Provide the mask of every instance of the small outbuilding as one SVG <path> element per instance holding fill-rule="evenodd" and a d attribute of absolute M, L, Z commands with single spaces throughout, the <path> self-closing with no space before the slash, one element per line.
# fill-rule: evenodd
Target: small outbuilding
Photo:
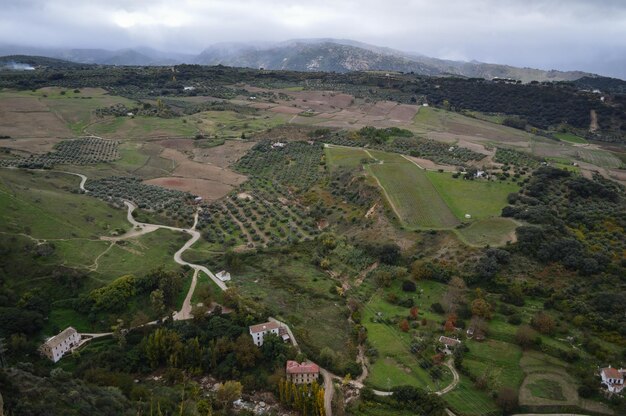
<path fill-rule="evenodd" d="M 223 282 L 232 280 L 231 279 L 231 277 L 230 273 L 224 270 L 222 270 L 216 274 L 216 277 Z"/>

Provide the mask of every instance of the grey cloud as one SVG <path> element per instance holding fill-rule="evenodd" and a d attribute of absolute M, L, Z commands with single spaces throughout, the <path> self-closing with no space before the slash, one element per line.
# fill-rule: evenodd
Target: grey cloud
<path fill-rule="evenodd" d="M 474 59 L 483 61 L 549 69 L 583 69 L 626 78 L 626 2 L 618 0 L 438 0 L 337 1 L 325 0 L 308 1 L 299 0 L 137 0 L 131 1 L 109 0 L 104 1 L 46 0 L 0 0 L 0 43 L 36 46 L 120 48 L 144 45 L 159 49 L 195 53 L 216 42 L 280 41 L 292 38 L 332 37 L 352 39 L 436 57 Z"/>

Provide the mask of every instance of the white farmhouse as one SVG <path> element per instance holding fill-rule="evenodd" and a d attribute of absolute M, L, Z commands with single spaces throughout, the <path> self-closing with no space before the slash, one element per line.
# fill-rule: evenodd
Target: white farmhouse
<path fill-rule="evenodd" d="M 222 270 L 216 274 L 216 277 L 223 282 L 232 280 L 231 279 L 231 277 L 230 273 L 224 270 Z"/>
<path fill-rule="evenodd" d="M 268 322 L 264 323 L 250 326 L 249 329 L 251 335 L 256 346 L 262 346 L 263 344 L 264 336 L 269 333 L 273 333 L 279 336 L 280 329 L 280 325 L 275 322 Z"/>
<path fill-rule="evenodd" d="M 440 336 L 439 341 L 441 343 L 445 346 L 443 352 L 447 355 L 453 354 L 452 353 L 452 349 L 457 346 L 461 344 L 461 341 L 455 338 L 452 338 L 444 336 Z"/>
<path fill-rule="evenodd" d="M 55 336 L 48 339 L 40 348 L 41 353 L 47 357 L 55 363 L 60 360 L 63 356 L 65 354 L 80 343 L 81 335 L 72 327 L 68 327 L 60 333 Z"/>
<path fill-rule="evenodd" d="M 619 369 L 613 368 L 610 366 L 607 368 L 603 368 L 600 373 L 602 381 L 602 383 L 606 388 L 609 393 L 621 393 L 624 388 L 624 378 L 626 371 L 626 369 Z"/>

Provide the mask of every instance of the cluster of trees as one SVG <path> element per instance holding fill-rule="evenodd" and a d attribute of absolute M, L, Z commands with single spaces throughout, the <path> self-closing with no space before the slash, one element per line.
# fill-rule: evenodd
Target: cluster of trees
<path fill-rule="evenodd" d="M 325 390 L 315 381 L 309 385 L 304 383 L 299 385 L 284 379 L 279 382 L 278 389 L 280 402 L 286 406 L 297 411 L 302 415 L 313 416 L 325 416 L 324 398 Z"/>
<path fill-rule="evenodd" d="M 469 162 L 481 160 L 486 156 L 464 147 L 456 146 L 452 147 L 446 144 L 432 140 L 412 137 L 412 133 L 406 130 L 397 128 L 379 129 L 372 127 L 366 127 L 358 131 L 337 133 L 333 135 L 326 135 L 320 140 L 329 143 L 346 146 L 365 146 L 374 149 L 426 158 L 438 163 L 463 166 Z"/>
<path fill-rule="evenodd" d="M 393 414 L 393 409 L 409 411 L 415 415 L 444 416 L 447 414 L 445 410 L 446 406 L 445 402 L 440 396 L 412 386 L 397 386 L 392 389 L 393 394 L 390 396 L 378 396 L 369 388 L 362 389 L 361 394 L 361 402 L 353 409 L 356 415 L 359 412 L 366 412 L 370 409 L 375 409 L 382 414 L 387 410 L 389 414 Z"/>
<path fill-rule="evenodd" d="M 269 246 L 307 240 L 318 234 L 314 218 L 310 216 L 306 208 L 295 202 L 285 206 L 284 201 L 290 198 L 288 189 L 278 183 L 258 178 L 249 180 L 227 199 L 221 202 L 212 204 L 200 213 L 198 226 L 207 241 L 232 246 L 240 242 L 248 244 L 265 244 Z M 248 195 L 240 197 L 242 193 Z"/>
<path fill-rule="evenodd" d="M 140 208 L 161 214 L 181 224 L 192 225 L 195 208 L 192 203 L 194 195 L 186 192 L 168 189 L 157 186 L 144 184 L 141 179 L 130 177 L 109 177 L 94 180 L 90 180 L 87 187 L 90 191 L 89 195 L 93 196 L 108 202 L 113 202 L 123 207 L 123 200 L 129 200 L 133 202 Z"/>
<path fill-rule="evenodd" d="M 119 158 L 118 146 L 120 142 L 92 137 L 70 140 L 64 140 L 56 145 L 54 151 L 39 155 L 31 155 L 27 157 L 12 159 L 4 159 L 0 160 L 0 166 L 13 166 L 23 168 L 41 168 L 48 169 L 59 164 L 68 164 L 81 165 L 94 164 L 113 161 Z"/>
<path fill-rule="evenodd" d="M 560 262 L 566 267 L 587 276 L 605 273 L 616 276 L 623 276 L 626 266 L 622 261 L 611 254 L 626 247 L 626 238 L 621 230 L 626 228 L 626 193 L 619 185 L 597 176 L 592 180 L 573 175 L 569 172 L 549 167 L 543 167 L 535 172 L 529 182 L 519 194 L 512 194 L 509 198 L 510 206 L 503 208 L 503 216 L 513 217 L 534 224 L 518 228 L 518 250 L 543 262 Z"/>
<path fill-rule="evenodd" d="M 182 290 L 183 277 L 180 273 L 161 269 L 156 269 L 141 277 L 130 275 L 125 275 L 102 287 L 80 296 L 75 303 L 75 308 L 82 313 L 86 314 L 94 322 L 101 313 L 116 312 L 124 311 L 131 299 L 143 295 L 149 295 L 152 302 L 152 307 L 158 318 L 164 317 L 167 311 L 175 308 L 175 301 L 178 294 Z"/>
<path fill-rule="evenodd" d="M 273 140 L 264 140 L 259 142 L 236 163 L 235 168 L 243 173 L 275 181 L 299 191 L 305 191 L 318 182 L 322 173 L 320 166 L 322 162 L 323 148 L 320 143 L 310 144 L 306 142 L 289 142 L 283 147 L 272 147 Z"/>

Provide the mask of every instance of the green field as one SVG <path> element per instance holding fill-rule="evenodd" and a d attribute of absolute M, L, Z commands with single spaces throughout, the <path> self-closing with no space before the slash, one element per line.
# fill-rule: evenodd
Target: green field
<path fill-rule="evenodd" d="M 329 145 L 325 150 L 326 160 L 329 167 L 332 170 L 342 167 L 355 168 L 361 166 L 363 159 L 370 159 L 370 157 L 366 151 L 360 148 L 352 148 Z"/>
<path fill-rule="evenodd" d="M 457 233 L 463 241 L 472 246 L 479 246 L 490 245 L 494 246 L 503 245 L 510 241 L 514 241 L 514 231 L 519 225 L 509 218 L 495 217 L 482 220 L 474 221 L 467 226 L 456 230 Z"/>
<path fill-rule="evenodd" d="M 364 307 L 362 323 L 367 328 L 368 336 L 368 343 L 378 351 L 378 357 L 371 365 L 367 383 L 377 389 L 387 390 L 391 387 L 406 384 L 434 390 L 438 390 L 449 384 L 452 380 L 451 373 L 445 367 L 441 367 L 443 374 L 442 378 L 436 381 L 431 378 L 427 371 L 419 365 L 422 360 L 430 356 L 430 351 L 424 351 L 419 354 L 412 354 L 409 349 L 414 335 L 400 331 L 398 326 L 382 321 L 402 319 L 408 315 L 408 308 L 391 304 L 385 300 L 383 292 L 374 294 Z M 421 281 L 418 285 L 418 292 L 412 296 L 419 309 L 419 318 L 436 321 L 442 318 L 430 311 L 430 305 L 439 300 L 445 290 L 445 285 L 431 281 Z M 386 294 L 393 292 L 398 296 L 407 297 L 406 293 L 402 292 L 398 283 L 386 290 Z M 427 336 L 429 329 L 418 329 L 420 336 Z"/>
<path fill-rule="evenodd" d="M 439 194 L 424 171 L 411 162 L 398 155 L 391 162 L 390 157 L 381 164 L 370 164 L 366 166 L 367 171 L 375 177 L 382 188 L 392 207 L 398 216 L 400 221 L 405 227 L 413 229 L 424 228 L 448 228 L 456 226 L 459 222 Z"/>
<path fill-rule="evenodd" d="M 465 180 L 461 178 L 453 178 L 452 174 L 428 171 L 427 175 L 439 194 L 450 208 L 456 217 L 461 220 L 465 219 L 466 214 L 470 214 L 472 219 L 483 219 L 500 216 L 502 208 L 508 205 L 507 200 L 507 196 L 511 193 L 515 193 L 519 190 L 519 186 L 511 183 L 491 181 L 481 179 L 473 180 Z"/>
<path fill-rule="evenodd" d="M 556 133 L 552 134 L 558 139 L 562 141 L 563 141 L 576 144 L 584 144 L 588 143 L 587 140 L 579 136 L 577 136 L 571 133 L 562 133 L 558 132 L 560 133 Z"/>
<path fill-rule="evenodd" d="M 199 130 L 208 135 L 215 136 L 222 138 L 239 138 L 242 133 L 249 135 L 255 132 L 263 131 L 283 124 L 287 121 L 287 117 L 280 114 L 269 112 L 260 112 L 256 115 L 241 114 L 231 111 L 209 111 L 196 114 L 190 117 L 189 122 L 195 125 Z"/>
<path fill-rule="evenodd" d="M 23 233 L 38 239 L 97 238 L 102 235 L 107 235 L 116 230 L 129 228 L 125 213 L 109 206 L 102 201 L 72 192 L 78 189 L 80 178 L 62 173 L 0 169 L 0 209 L 2 213 L 2 230 L 7 233 L 18 234 Z"/>
<path fill-rule="evenodd" d="M 328 166 L 331 170 L 340 167 L 354 168 L 361 165 L 363 159 L 373 158 L 379 162 L 364 165 L 367 172 L 376 179 L 394 212 L 404 227 L 411 229 L 421 229 L 426 228 L 443 229 L 455 227 L 463 221 L 467 223 L 466 214 L 471 215 L 470 224 L 457 230 L 457 235 L 467 244 L 476 246 L 493 245 L 502 245 L 514 239 L 514 231 L 517 224 L 509 219 L 501 218 L 500 214 L 503 207 L 507 205 L 507 196 L 520 190 L 517 184 L 484 180 L 464 180 L 460 178 L 453 178 L 451 173 L 447 173 L 423 170 L 400 154 L 357 148 L 330 146 L 325 149 Z"/>

